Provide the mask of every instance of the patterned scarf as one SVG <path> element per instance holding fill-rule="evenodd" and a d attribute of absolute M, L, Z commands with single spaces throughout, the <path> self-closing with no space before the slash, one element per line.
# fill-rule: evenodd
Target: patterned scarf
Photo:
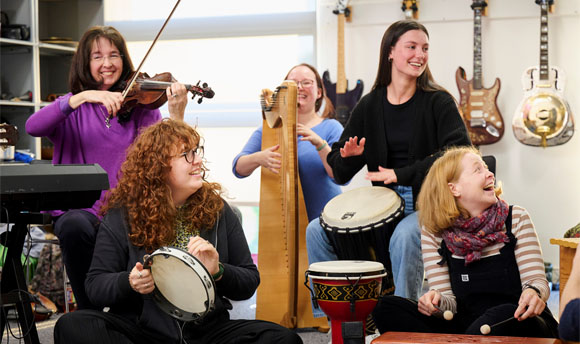
<path fill-rule="evenodd" d="M 502 231 L 508 214 L 509 208 L 506 202 L 498 199 L 498 202 L 487 209 L 477 217 L 466 218 L 461 216 L 456 219 L 450 228 L 444 231 L 442 237 L 451 253 L 465 258 L 465 265 L 481 259 L 481 251 L 486 247 L 499 242 L 508 243 L 509 239 L 506 234 Z"/>

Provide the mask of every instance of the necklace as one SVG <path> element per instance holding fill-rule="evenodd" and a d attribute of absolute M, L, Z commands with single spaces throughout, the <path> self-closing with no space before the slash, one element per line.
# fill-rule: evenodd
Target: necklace
<path fill-rule="evenodd" d="M 101 106 L 99 106 L 99 108 L 105 119 L 105 125 L 107 128 L 108 130 L 111 126 L 111 125 L 110 121 L 112 117 L 111 115 L 107 116 L 104 111 L 103 111 Z"/>

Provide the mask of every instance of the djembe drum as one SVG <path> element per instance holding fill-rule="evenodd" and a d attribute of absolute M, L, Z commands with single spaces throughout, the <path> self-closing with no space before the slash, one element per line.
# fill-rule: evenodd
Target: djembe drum
<path fill-rule="evenodd" d="M 394 229 L 404 212 L 404 200 L 394 191 L 386 187 L 370 186 L 353 189 L 336 196 L 327 203 L 320 217 L 321 226 L 325 229 L 339 259 L 375 261 L 382 263 L 387 271 L 391 272 L 391 264 L 389 256 L 389 242 Z M 388 273 L 385 277 L 382 284 L 382 294 L 393 294 L 394 286 L 392 274 Z"/>
<path fill-rule="evenodd" d="M 316 307 L 320 307 L 331 320 L 332 336 L 332 344 L 343 344 L 342 329 L 342 323 L 346 321 L 360 321 L 363 325 L 363 334 L 367 318 L 377 304 L 380 293 L 382 280 L 386 273 L 382 263 L 370 261 L 357 261 L 342 260 L 313 263 L 305 273 L 305 285 L 309 288 Z M 312 280 L 312 288 L 308 287 L 309 276 Z"/>

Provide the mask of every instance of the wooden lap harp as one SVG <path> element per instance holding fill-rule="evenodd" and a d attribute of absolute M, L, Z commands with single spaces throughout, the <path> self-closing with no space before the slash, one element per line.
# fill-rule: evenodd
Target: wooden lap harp
<path fill-rule="evenodd" d="M 305 235 L 308 220 L 298 173 L 296 122 L 297 94 L 297 87 L 294 81 L 285 81 L 273 92 L 267 89 L 262 91 L 262 111 L 263 119 L 262 150 L 280 144 L 278 152 L 282 155 L 281 168 L 278 175 L 265 168 L 261 168 L 258 257 L 258 266 L 261 277 L 261 283 L 257 291 L 256 319 L 271 321 L 289 328 L 328 327 L 326 318 L 314 318 L 311 311 L 309 291 L 302 285 L 305 272 L 308 268 Z"/>

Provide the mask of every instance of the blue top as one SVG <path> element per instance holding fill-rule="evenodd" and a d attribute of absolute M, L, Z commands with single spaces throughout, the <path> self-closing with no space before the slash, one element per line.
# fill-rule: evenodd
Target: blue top
<path fill-rule="evenodd" d="M 559 334 L 561 339 L 568 341 L 572 341 L 576 342 L 580 341 L 580 297 L 572 300 L 566 305 L 559 322 Z"/>
<path fill-rule="evenodd" d="M 335 183 L 327 174 L 318 152 L 314 146 L 308 141 L 300 141 L 301 136 L 298 136 L 298 145 L 297 143 L 299 175 L 302 187 L 309 221 L 311 221 L 319 216 L 327 202 L 342 192 L 340 186 Z M 343 129 L 342 125 L 336 120 L 332 119 L 326 119 L 311 129 L 323 139 L 327 141 L 330 146 L 339 139 Z M 246 177 L 236 173 L 236 166 L 238 159 L 242 156 L 251 154 L 261 151 L 262 135 L 262 127 L 260 126 L 252 135 L 240 153 L 233 159 L 233 172 L 236 177 L 241 178 Z"/>

